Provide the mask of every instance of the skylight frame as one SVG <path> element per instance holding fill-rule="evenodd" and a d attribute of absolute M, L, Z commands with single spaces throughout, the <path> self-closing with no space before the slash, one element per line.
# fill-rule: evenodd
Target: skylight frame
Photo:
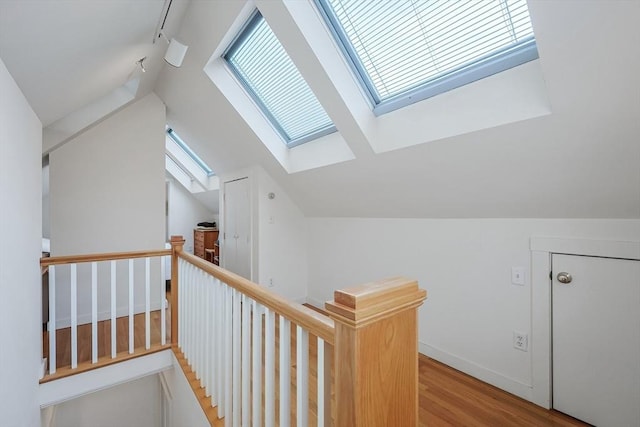
<path fill-rule="evenodd" d="M 206 175 L 208 177 L 214 176 L 215 174 L 213 170 L 187 145 L 177 134 L 171 127 L 167 127 L 166 134 L 190 157 Z"/>
<path fill-rule="evenodd" d="M 236 52 L 243 47 L 244 44 L 251 35 L 253 30 L 264 21 L 265 25 L 272 31 L 258 9 L 256 9 L 226 49 L 221 56 L 227 68 L 237 80 L 243 88 L 245 92 L 254 103 L 288 148 L 292 148 L 317 139 L 330 134 L 337 132 L 337 128 L 309 86 L 304 78 L 300 75 L 300 82 L 307 86 L 309 92 L 313 97 L 328 119 L 330 124 L 298 137 L 292 138 L 286 131 L 283 126 L 258 94 L 253 90 L 252 85 L 234 65 L 231 59 Z M 291 63 L 299 75 L 299 71 L 287 53 L 287 58 Z M 281 43 L 274 34 L 276 42 Z"/>
<path fill-rule="evenodd" d="M 432 97 L 534 60 L 539 58 L 534 34 L 515 44 L 479 57 L 472 62 L 464 64 L 449 70 L 445 73 L 429 79 L 402 92 L 386 98 L 380 97 L 376 88 L 361 59 L 340 22 L 329 0 L 314 0 L 319 12 L 361 87 L 375 115 L 379 116 L 423 100 Z"/>

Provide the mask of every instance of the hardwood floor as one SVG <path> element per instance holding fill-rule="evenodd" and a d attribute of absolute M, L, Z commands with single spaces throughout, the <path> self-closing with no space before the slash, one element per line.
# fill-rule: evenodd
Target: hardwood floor
<path fill-rule="evenodd" d="M 589 425 L 556 411 L 549 411 L 474 378 L 420 354 L 419 361 L 419 412 L 420 426 L 438 427 L 445 426 L 491 427 L 502 426 L 528 426 L 535 427 L 558 426 L 585 426 Z"/>
<path fill-rule="evenodd" d="M 71 366 L 71 328 L 63 328 L 56 331 L 56 368 L 59 369 Z M 91 324 L 78 325 L 77 337 L 78 355 L 78 364 L 89 363 L 91 359 L 92 335 Z M 99 321 L 97 326 L 98 334 L 98 357 L 102 358 L 111 354 L 111 320 Z M 121 317 L 116 319 L 116 353 L 128 353 L 129 339 L 129 317 Z M 144 313 L 134 315 L 134 348 L 138 350 L 145 348 L 145 330 L 146 326 Z M 150 325 L 151 345 L 157 347 L 161 342 L 161 314 L 159 310 L 150 313 Z M 46 358 L 48 355 L 48 333 L 44 332 L 43 337 L 43 347 Z M 169 315 L 169 310 L 167 310 L 166 326 L 168 335 L 170 330 Z M 170 343 L 170 337 L 167 337 L 167 342 Z"/>

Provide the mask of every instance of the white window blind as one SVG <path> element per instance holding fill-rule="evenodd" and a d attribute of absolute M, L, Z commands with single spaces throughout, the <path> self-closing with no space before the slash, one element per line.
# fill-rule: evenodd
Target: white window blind
<path fill-rule="evenodd" d="M 289 147 L 295 146 L 335 131 L 335 127 L 327 114 L 263 17 L 256 11 L 245 27 L 223 55 L 231 69 L 244 86 L 246 90 L 280 134 Z"/>
<path fill-rule="evenodd" d="M 376 114 L 387 112 L 535 59 L 538 55 L 526 0 L 403 0 L 381 1 L 343 0 L 316 0 L 329 25 L 371 98 Z"/>

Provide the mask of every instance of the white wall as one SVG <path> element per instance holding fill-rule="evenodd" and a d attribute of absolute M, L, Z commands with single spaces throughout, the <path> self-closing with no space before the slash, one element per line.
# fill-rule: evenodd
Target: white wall
<path fill-rule="evenodd" d="M 257 182 L 259 255 L 258 283 L 269 287 L 274 291 L 290 299 L 305 302 L 307 294 L 307 254 L 306 223 L 304 215 L 283 189 L 261 168 L 256 168 L 256 174 Z M 274 194 L 274 199 L 269 198 L 270 193 Z"/>
<path fill-rule="evenodd" d="M 104 252 L 126 251 L 163 248 L 165 240 L 165 107 L 155 95 L 151 94 L 117 113 L 50 153 L 50 196 L 51 256 Z M 105 318 L 109 308 L 108 265 L 99 265 L 99 277 L 98 309 L 101 318 Z M 79 272 L 78 298 L 80 323 L 88 320 L 90 288 L 87 284 L 89 271 Z M 69 288 L 63 276 L 58 279 L 57 316 L 63 325 L 69 315 Z M 127 293 L 126 262 L 118 265 L 118 305 L 119 315 L 126 313 L 128 297 Z M 144 289 L 138 286 L 134 297 L 138 312 L 144 306 Z M 158 306 L 160 299 L 160 286 L 153 286 L 152 306 Z M 160 263 L 153 263 L 152 284 L 160 280 Z M 137 267 L 136 280 L 144 281 L 142 269 Z"/>
<path fill-rule="evenodd" d="M 522 331 L 531 335 L 530 236 L 547 236 L 617 240 L 640 240 L 640 220 L 500 219 L 357 219 L 316 218 L 308 220 L 309 298 L 317 305 L 331 299 L 333 290 L 393 276 L 404 276 L 418 280 L 421 287 L 427 290 L 428 297 L 419 314 L 420 323 L 419 338 L 421 351 L 435 358 L 518 395 L 530 399 L 532 379 L 531 353 L 515 350 L 512 345 L 512 331 Z M 511 285 L 511 269 L 514 265 L 526 268 L 526 286 Z"/>
<path fill-rule="evenodd" d="M 39 262 L 41 247 L 42 216 L 41 209 L 41 170 L 42 125 L 0 59 L 0 206 L 0 234 L 4 240 L 0 248 L 0 309 L 3 319 L 0 324 L 0 418 L 3 425 L 39 427 L 40 419 L 37 396 L 41 355 L 41 280 Z"/>
<path fill-rule="evenodd" d="M 178 182 L 174 180 L 169 181 L 168 210 L 169 219 L 168 226 L 169 236 L 174 235 L 182 235 L 185 239 L 184 250 L 193 254 L 193 230 L 199 222 L 210 222 L 214 221 L 218 222 L 218 213 L 212 211 L 205 206 Z M 218 191 L 215 192 L 209 196 L 218 198 Z"/>
<path fill-rule="evenodd" d="M 169 425 L 173 427 L 209 427 L 208 421 L 187 379 L 184 374 L 180 365 L 173 355 L 174 363 L 174 369 L 165 372 L 165 376 L 167 383 L 172 395 L 170 406 L 170 416 L 171 422 Z"/>
<path fill-rule="evenodd" d="M 142 427 L 156 427 L 161 425 L 162 415 L 162 391 L 158 375 L 155 374 L 80 397 L 60 404 L 56 406 L 53 427 L 83 427 L 87 426 L 98 427 L 129 426 Z"/>
<path fill-rule="evenodd" d="M 42 237 L 50 238 L 50 209 L 49 186 L 49 169 L 48 158 L 46 164 L 43 164 L 42 171 Z"/>
<path fill-rule="evenodd" d="M 306 300 L 307 292 L 307 252 L 306 219 L 298 207 L 287 194 L 263 168 L 256 166 L 252 168 L 239 170 L 233 174 L 227 174 L 221 177 L 222 191 L 224 193 L 225 182 L 247 177 L 249 179 L 252 241 L 252 280 L 287 298 L 301 302 Z M 221 232 L 224 232 L 224 199 L 221 199 L 220 220 Z M 274 193 L 275 199 L 269 199 L 269 193 Z M 224 260 L 224 248 L 221 256 Z"/>

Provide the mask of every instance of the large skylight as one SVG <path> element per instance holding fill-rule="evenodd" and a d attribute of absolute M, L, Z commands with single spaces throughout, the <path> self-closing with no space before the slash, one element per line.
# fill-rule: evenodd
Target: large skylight
<path fill-rule="evenodd" d="M 336 38 L 370 97 L 375 113 L 379 115 L 427 98 L 535 59 L 538 55 L 526 0 L 403 0 L 368 2 L 360 0 L 316 0 Z"/>
<path fill-rule="evenodd" d="M 207 176 L 215 175 L 213 171 L 193 150 L 177 135 L 173 129 L 167 128 L 166 130 L 167 134 L 187 155 L 205 172 Z"/>
<path fill-rule="evenodd" d="M 290 148 L 335 131 L 333 123 L 260 13 L 257 10 L 223 56 L 236 76 L 242 83 L 247 91 Z"/>

